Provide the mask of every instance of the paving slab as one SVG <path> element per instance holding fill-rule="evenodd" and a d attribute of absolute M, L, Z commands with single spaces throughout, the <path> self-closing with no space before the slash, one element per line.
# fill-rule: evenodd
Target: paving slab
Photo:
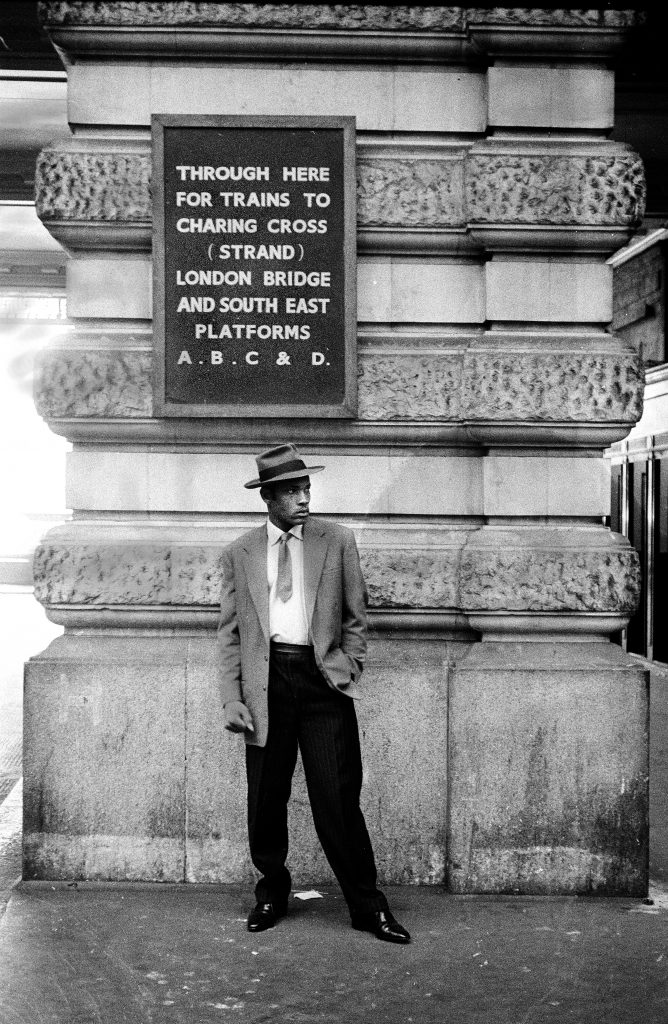
<path fill-rule="evenodd" d="M 270 931 L 251 936 L 244 927 L 250 894 L 236 887 L 22 883 L 14 889 L 0 927 L 0 1024 L 163 1024 L 208 1024 L 213 1021 L 260 1022 L 353 1022 L 488 1024 L 597 1024 L 664 1023 L 668 1018 L 668 894 L 655 892 L 653 905 L 630 899 L 467 897 L 449 895 L 434 887 L 404 887 L 387 889 L 395 914 L 414 934 L 411 946 L 393 946 L 350 928 L 345 903 L 337 890 L 322 888 L 323 899 L 291 900 L 289 915 Z"/>

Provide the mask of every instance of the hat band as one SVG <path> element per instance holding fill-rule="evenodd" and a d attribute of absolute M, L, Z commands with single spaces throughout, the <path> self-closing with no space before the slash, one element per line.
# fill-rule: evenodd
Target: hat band
<path fill-rule="evenodd" d="M 279 465 L 259 471 L 259 478 L 261 482 L 265 482 L 287 472 L 292 472 L 298 470 L 304 470 L 304 475 L 308 475 L 307 467 L 302 460 L 297 459 L 284 462 Z"/>

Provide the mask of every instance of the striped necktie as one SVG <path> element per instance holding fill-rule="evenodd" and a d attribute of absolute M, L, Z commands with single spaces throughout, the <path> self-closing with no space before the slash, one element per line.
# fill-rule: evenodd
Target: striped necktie
<path fill-rule="evenodd" d="M 282 602 L 286 602 L 292 595 L 292 565 L 290 552 L 288 546 L 288 542 L 291 535 L 289 532 L 281 535 L 279 540 L 278 572 L 277 576 L 276 593 L 278 597 Z"/>

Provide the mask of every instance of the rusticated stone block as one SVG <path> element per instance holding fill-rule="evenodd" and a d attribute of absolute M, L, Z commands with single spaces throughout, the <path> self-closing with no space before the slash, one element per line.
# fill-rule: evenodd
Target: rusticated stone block
<path fill-rule="evenodd" d="M 361 353 L 359 357 L 358 417 L 362 420 L 458 419 L 460 413 L 460 391 L 462 384 L 462 355 L 454 353 L 439 355 L 385 355 Z"/>
<path fill-rule="evenodd" d="M 150 188 L 151 180 L 151 154 L 138 152 L 82 152 L 46 149 L 39 155 L 36 171 L 37 215 L 45 222 L 53 220 L 105 222 L 150 222 L 152 217 Z M 357 164 L 358 222 L 360 226 L 454 226 L 464 224 L 463 195 L 463 160 L 405 160 L 364 156 Z"/>
<path fill-rule="evenodd" d="M 471 546 L 463 551 L 460 572 L 461 605 L 463 610 L 551 612 L 555 611 L 596 612 L 612 611 L 632 614 L 636 607 L 640 586 L 640 569 L 637 555 L 632 548 L 580 550 L 517 547 L 477 548 Z"/>
<path fill-rule="evenodd" d="M 462 417 L 474 420 L 557 420 L 602 422 L 611 419 L 635 423 L 642 413 L 644 378 L 642 363 L 634 353 L 543 353 L 527 351 L 474 351 L 466 353 L 462 378 Z"/>
<path fill-rule="evenodd" d="M 588 156 L 538 154 L 529 156 L 504 153 L 497 155 L 471 155 L 467 162 L 467 216 L 470 223 L 502 223 L 605 226 L 614 225 L 633 226 L 639 224 L 644 214 L 645 202 L 645 186 L 643 164 L 635 154 L 594 155 Z"/>
<path fill-rule="evenodd" d="M 459 552 L 458 548 L 418 551 L 376 548 L 361 548 L 360 559 L 368 590 L 370 608 L 452 608 L 457 605 L 458 593 L 458 570 Z"/>
<path fill-rule="evenodd" d="M 359 352 L 358 418 L 363 421 L 483 421 L 636 422 L 641 414 L 644 382 L 641 361 L 631 353 L 538 353 L 534 351 L 496 352 L 469 349 L 464 355 L 455 351 L 425 354 L 367 353 Z M 109 419 L 150 417 L 152 413 L 152 355 L 148 351 L 125 349 L 48 349 L 37 355 L 34 391 L 37 410 L 46 419 L 101 417 Z"/>
<path fill-rule="evenodd" d="M 57 219 L 103 221 L 150 221 L 152 215 L 150 191 L 151 165 L 150 154 L 114 152 L 71 152 L 46 149 L 39 154 L 36 170 L 36 208 L 38 216 L 44 220 Z"/>
<path fill-rule="evenodd" d="M 460 609 L 464 611 L 557 612 L 634 612 L 641 577 L 636 552 L 628 546 L 606 544 L 607 534 L 596 535 L 598 545 L 580 548 L 574 549 L 529 539 L 530 547 L 514 534 L 495 538 L 482 533 L 482 544 L 460 545 L 420 548 L 361 545 L 360 556 L 372 608 L 435 609 Z M 72 542 L 69 538 L 50 541 L 48 535 L 35 552 L 34 569 L 35 596 L 43 605 L 216 607 L 219 593 L 221 544 L 109 540 Z"/>
<path fill-rule="evenodd" d="M 480 154 L 458 159 L 403 159 L 368 155 L 360 152 L 357 167 L 358 226 L 390 227 L 435 228 L 489 223 L 632 227 L 641 221 L 644 212 L 645 192 L 643 164 L 635 154 L 549 155 Z M 42 221 L 56 220 L 113 223 L 150 223 L 152 215 L 150 190 L 152 158 L 144 152 L 86 152 L 46 149 L 39 155 L 36 171 L 36 210 Z"/>
<path fill-rule="evenodd" d="M 462 28 L 464 10 L 460 7 L 425 7 L 417 6 L 281 4 L 234 4 L 189 0 L 152 0 L 142 3 L 109 0 L 90 4 L 58 0 L 39 4 L 40 17 L 44 24 L 55 26 L 98 26 L 115 27 L 202 26 L 213 25 L 222 27 L 256 29 L 309 29 L 353 31 L 424 31 Z"/>
<path fill-rule="evenodd" d="M 616 10 L 612 11 L 595 9 L 547 9 L 531 7 L 491 7 L 489 8 L 475 8 L 467 13 L 467 22 L 471 25 L 482 23 L 520 27 L 561 27 L 565 28 L 630 27 L 637 23 L 642 17 L 641 13 L 631 10 Z"/>
<path fill-rule="evenodd" d="M 35 596 L 43 605 L 66 604 L 134 606 L 216 606 L 219 598 L 221 546 L 138 543 L 111 543 L 89 544 L 51 543 L 47 540 L 37 548 L 34 561 Z M 382 548 L 361 550 L 371 607 L 414 608 L 453 607 L 457 598 L 457 550 L 413 552 Z"/>
<path fill-rule="evenodd" d="M 362 226 L 442 227 L 463 225 L 465 221 L 463 202 L 463 160 L 439 160 L 385 159 L 364 157 L 357 162 L 357 190 L 358 224 Z"/>
<path fill-rule="evenodd" d="M 46 349 L 37 356 L 35 366 L 34 394 L 37 410 L 43 418 L 96 417 L 119 418 L 147 417 L 152 415 L 152 382 L 151 378 L 152 356 L 150 352 L 126 350 L 82 350 Z"/>

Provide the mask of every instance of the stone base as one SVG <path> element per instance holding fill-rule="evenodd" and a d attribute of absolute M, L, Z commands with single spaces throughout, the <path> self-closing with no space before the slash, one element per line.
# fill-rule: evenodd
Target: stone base
<path fill-rule="evenodd" d="M 452 675 L 449 710 L 449 843 L 447 876 L 450 889 L 458 893 L 481 893 L 646 895 L 648 880 L 648 674 L 609 643 L 488 643 L 476 644 Z"/>
<path fill-rule="evenodd" d="M 26 665 L 25 710 L 24 878 L 29 879 L 90 879 L 253 883 L 255 875 L 247 853 L 244 743 L 224 731 L 216 682 L 214 638 L 208 631 L 186 635 L 65 635 Z M 467 648 L 460 643 L 423 639 L 392 639 L 380 636 L 372 641 L 370 659 L 364 676 L 365 698 L 357 705 L 365 770 L 363 804 L 383 883 L 440 883 L 444 882 L 446 841 L 446 747 L 448 662 Z M 299 767 L 291 801 L 291 849 L 289 862 L 296 887 L 333 881 L 314 832 L 303 777 Z"/>

